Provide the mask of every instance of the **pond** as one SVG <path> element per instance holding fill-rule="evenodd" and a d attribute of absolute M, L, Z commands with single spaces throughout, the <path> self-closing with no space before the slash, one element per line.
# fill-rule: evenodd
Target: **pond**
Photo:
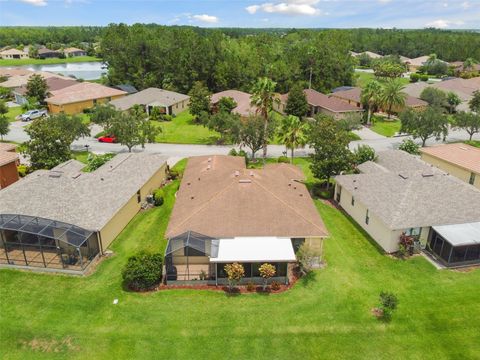
<path fill-rule="evenodd" d="M 49 64 L 37 64 L 18 66 L 10 66 L 7 68 L 20 68 L 35 71 L 46 71 L 56 73 L 67 76 L 73 75 L 78 79 L 91 80 L 95 80 L 100 78 L 102 74 L 106 74 L 108 69 L 104 63 L 100 62 L 79 62 L 77 63 Z"/>

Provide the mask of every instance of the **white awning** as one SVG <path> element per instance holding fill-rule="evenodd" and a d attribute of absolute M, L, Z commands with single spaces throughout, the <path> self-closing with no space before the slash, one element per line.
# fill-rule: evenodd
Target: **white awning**
<path fill-rule="evenodd" d="M 454 246 L 471 245 L 480 244 L 480 221 L 475 223 L 471 223 L 450 225 L 435 226 L 431 227 L 440 235 L 452 245 Z"/>
<path fill-rule="evenodd" d="M 217 247 L 218 251 L 216 257 L 213 253 L 209 261 L 215 263 L 244 262 L 294 262 L 296 259 L 291 240 L 290 238 L 266 237 L 235 237 L 235 238 L 212 240 L 212 247 Z"/>

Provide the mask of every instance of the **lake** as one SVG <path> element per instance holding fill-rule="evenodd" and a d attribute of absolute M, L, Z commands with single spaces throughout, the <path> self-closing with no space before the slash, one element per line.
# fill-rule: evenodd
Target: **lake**
<path fill-rule="evenodd" d="M 17 66 L 8 66 L 8 68 L 20 68 L 35 71 L 46 71 L 56 73 L 67 76 L 72 75 L 79 79 L 90 80 L 95 80 L 100 78 L 102 74 L 107 74 L 107 69 L 106 65 L 101 62 L 79 62 L 77 63 L 51 64 L 40 64 Z"/>

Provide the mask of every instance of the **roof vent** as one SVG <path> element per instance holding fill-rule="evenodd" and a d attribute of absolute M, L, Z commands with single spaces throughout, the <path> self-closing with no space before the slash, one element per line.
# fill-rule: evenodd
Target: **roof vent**
<path fill-rule="evenodd" d="M 62 172 L 56 171 L 51 171 L 49 175 L 49 177 L 54 178 L 60 178 L 62 174 Z"/>
<path fill-rule="evenodd" d="M 355 190 L 357 190 L 359 188 L 355 186 L 354 189 Z"/>
<path fill-rule="evenodd" d="M 194 198 L 194 196 L 191 196 L 191 200 L 195 199 Z"/>
<path fill-rule="evenodd" d="M 187 185 L 191 185 L 191 183 L 189 182 L 187 182 Z"/>
<path fill-rule="evenodd" d="M 240 173 L 237 169 L 235 172 L 235 177 L 237 177 L 241 174 Z"/>
<path fill-rule="evenodd" d="M 303 194 L 301 193 L 298 195 L 301 197 L 303 197 Z"/>
<path fill-rule="evenodd" d="M 249 179 L 243 179 L 239 180 L 239 183 L 251 183 L 251 180 Z"/>
<path fill-rule="evenodd" d="M 399 173 L 399 177 L 401 177 L 401 178 L 406 180 L 407 178 L 408 180 L 408 175 L 403 173 Z"/>
<path fill-rule="evenodd" d="M 208 165 L 207 168 L 207 170 L 210 170 L 211 169 L 211 165 Z"/>
<path fill-rule="evenodd" d="M 200 177 L 198 177 L 198 181 L 200 181 Z"/>
<path fill-rule="evenodd" d="M 211 162 L 212 160 L 212 158 L 210 156 L 208 159 L 208 162 Z"/>
<path fill-rule="evenodd" d="M 254 176 L 254 172 L 252 171 L 251 170 L 249 174 L 252 178 Z"/>
<path fill-rule="evenodd" d="M 461 146 L 459 148 L 462 150 L 468 151 L 469 150 L 465 147 Z"/>

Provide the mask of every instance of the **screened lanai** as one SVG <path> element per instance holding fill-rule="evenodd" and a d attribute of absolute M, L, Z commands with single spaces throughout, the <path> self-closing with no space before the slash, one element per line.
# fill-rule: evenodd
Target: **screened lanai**
<path fill-rule="evenodd" d="M 47 268 L 80 272 L 84 271 L 94 258 L 98 255 L 100 251 L 97 233 L 74 225 L 39 217 L 13 214 L 0 214 L 0 264 L 5 264 L 23 267 Z"/>

